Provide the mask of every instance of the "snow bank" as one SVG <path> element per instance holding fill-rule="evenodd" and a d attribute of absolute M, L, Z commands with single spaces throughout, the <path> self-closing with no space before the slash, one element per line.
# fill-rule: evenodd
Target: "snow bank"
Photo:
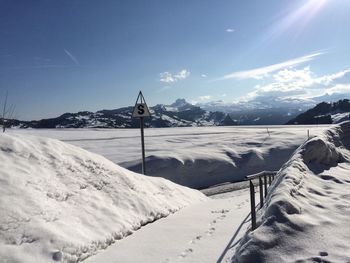
<path fill-rule="evenodd" d="M 77 262 L 82 260 L 128 235 L 142 226 L 159 218 L 164 217 L 192 203 L 207 199 L 199 192 L 183 187 L 161 178 L 153 178 L 134 173 L 122 168 L 101 156 L 91 153 L 77 147 L 56 140 L 24 135 L 14 135 L 0 134 L 0 262 Z"/>
<path fill-rule="evenodd" d="M 253 232 L 246 234 L 238 248 L 233 262 L 350 262 L 350 229 L 349 225 L 350 211 L 350 196 L 349 192 L 350 180 L 350 122 L 345 122 L 328 130 L 322 135 L 309 140 L 298 149 L 293 156 L 282 168 L 273 184 L 265 205 L 258 215 L 258 228 Z"/>

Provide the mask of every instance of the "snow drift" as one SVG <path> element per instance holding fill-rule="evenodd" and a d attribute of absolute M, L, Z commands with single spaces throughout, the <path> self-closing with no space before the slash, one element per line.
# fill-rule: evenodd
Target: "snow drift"
<path fill-rule="evenodd" d="M 77 262 L 82 260 L 128 235 L 143 225 L 170 214 L 189 204 L 207 199 L 199 192 L 183 187 L 161 178 L 145 177 L 122 168 L 101 156 L 91 153 L 79 148 L 56 140 L 25 135 L 14 135 L 0 134 L 0 254 L 1 262 Z"/>
<path fill-rule="evenodd" d="M 350 122 L 345 122 L 328 130 L 322 135 L 309 140 L 301 146 L 279 172 L 277 178 L 271 186 L 265 205 L 258 215 L 258 228 L 253 232 L 246 234 L 236 252 L 233 262 L 350 262 L 350 229 L 349 225 L 350 211 L 350 196 L 349 192 L 350 182 Z"/>

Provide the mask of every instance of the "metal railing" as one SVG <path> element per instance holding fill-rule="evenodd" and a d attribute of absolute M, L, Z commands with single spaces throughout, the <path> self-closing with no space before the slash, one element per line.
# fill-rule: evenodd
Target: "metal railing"
<path fill-rule="evenodd" d="M 256 213 L 255 206 L 256 208 L 255 199 L 255 187 L 253 182 L 254 178 L 259 180 L 259 186 L 260 204 L 260 208 L 262 208 L 264 204 L 264 199 L 267 195 L 268 189 L 268 185 L 271 185 L 272 181 L 274 180 L 277 173 L 277 171 L 263 171 L 259 173 L 246 176 L 246 180 L 249 180 L 250 194 L 251 212 L 251 216 L 252 230 L 256 230 Z"/>

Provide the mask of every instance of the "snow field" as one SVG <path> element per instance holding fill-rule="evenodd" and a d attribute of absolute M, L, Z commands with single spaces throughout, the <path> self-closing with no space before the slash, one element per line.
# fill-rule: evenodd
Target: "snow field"
<path fill-rule="evenodd" d="M 212 127 L 178 128 L 145 129 L 146 158 L 147 174 L 156 177 L 163 177 L 179 184 L 194 188 L 199 189 L 226 182 L 240 181 L 247 175 L 256 173 L 265 170 L 278 170 L 289 159 L 292 154 L 301 144 L 307 140 L 307 129 L 312 137 L 321 133 L 330 126 L 271 126 L 267 127 L 257 126 L 240 126 L 238 127 Z M 141 172 L 140 129 L 75 129 L 33 130 L 12 130 L 11 133 L 30 134 L 54 138 L 67 142 L 102 155 L 113 162 L 133 171 Z"/>
<path fill-rule="evenodd" d="M 200 192 L 183 187 L 161 178 L 146 177 L 129 171 L 96 154 L 91 153 L 77 147 L 56 140 L 20 134 L 0 134 L 0 141 L 0 261 L 13 263 L 20 262 L 80 262 L 117 241 L 131 234 L 142 226 L 155 220 L 166 216 L 190 204 L 207 200 Z"/>
<path fill-rule="evenodd" d="M 349 191 L 350 183 L 350 122 L 345 122 L 328 130 L 321 135 L 311 139 L 298 148 L 294 155 L 281 169 L 276 180 L 272 183 L 271 190 L 267 197 L 267 201 L 258 215 L 258 228 L 254 231 L 246 234 L 239 246 L 233 262 L 346 262 L 350 262 L 350 229 L 349 225 L 350 211 Z"/>

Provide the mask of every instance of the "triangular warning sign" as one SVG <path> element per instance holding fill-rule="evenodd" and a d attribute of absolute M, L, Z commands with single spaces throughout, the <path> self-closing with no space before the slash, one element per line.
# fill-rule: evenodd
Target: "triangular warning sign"
<path fill-rule="evenodd" d="M 141 91 L 140 91 L 136 101 L 135 106 L 133 110 L 132 117 L 135 118 L 150 117 L 151 115 L 148 107 Z"/>

